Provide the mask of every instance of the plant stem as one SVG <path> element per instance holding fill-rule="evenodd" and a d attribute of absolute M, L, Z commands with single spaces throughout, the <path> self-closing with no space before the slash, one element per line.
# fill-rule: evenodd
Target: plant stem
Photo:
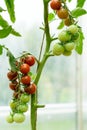
<path fill-rule="evenodd" d="M 38 64 L 37 73 L 37 74 L 34 82 L 37 86 L 40 79 L 42 72 L 43 69 L 46 62 L 48 58 L 47 52 L 48 53 L 50 48 L 51 38 L 49 29 L 48 16 L 48 2 L 46 2 L 43 0 L 44 10 L 44 22 L 45 28 L 46 42 L 46 47 L 41 61 L 39 65 Z M 31 95 L 31 128 L 32 130 L 36 130 L 37 120 L 37 111 L 38 107 L 35 107 L 39 105 L 37 105 L 38 103 L 38 97 L 37 92 L 38 94 L 38 88 L 37 91 L 35 94 Z"/>

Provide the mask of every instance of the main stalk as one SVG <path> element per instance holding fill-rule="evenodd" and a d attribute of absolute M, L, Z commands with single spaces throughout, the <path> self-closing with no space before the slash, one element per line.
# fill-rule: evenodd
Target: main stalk
<path fill-rule="evenodd" d="M 42 59 L 39 64 L 37 70 L 37 75 L 36 76 L 34 84 L 35 83 L 38 87 L 38 83 L 40 79 L 40 77 L 42 73 L 42 71 L 48 58 L 47 52 L 48 53 L 50 48 L 51 38 L 49 29 L 48 16 L 48 2 L 45 2 L 45 0 L 43 0 L 44 10 L 44 28 L 46 39 L 46 45 L 44 53 Z M 37 126 L 36 128 L 37 124 L 37 109 L 43 107 L 40 105 L 38 105 L 38 98 L 37 91 L 35 94 L 31 95 L 31 130 L 37 130 Z M 38 92 L 38 89 L 37 90 Z"/>

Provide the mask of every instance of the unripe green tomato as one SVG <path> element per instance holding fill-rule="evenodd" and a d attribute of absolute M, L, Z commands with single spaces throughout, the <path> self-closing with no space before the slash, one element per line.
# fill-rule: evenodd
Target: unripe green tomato
<path fill-rule="evenodd" d="M 66 51 L 66 49 L 63 53 L 64 56 L 69 56 L 73 53 L 70 51 Z"/>
<path fill-rule="evenodd" d="M 77 25 L 71 25 L 68 27 L 68 31 L 73 34 L 77 33 L 79 29 L 78 29 Z"/>
<path fill-rule="evenodd" d="M 10 103 L 10 107 L 12 110 L 16 109 L 16 108 L 18 104 L 18 102 L 16 101 L 11 101 Z"/>
<path fill-rule="evenodd" d="M 12 115 L 8 115 L 6 118 L 6 121 L 9 123 L 13 123 L 14 119 L 13 121 L 13 116 Z"/>
<path fill-rule="evenodd" d="M 25 115 L 22 113 L 15 113 L 13 117 L 13 119 L 16 123 L 20 123 L 24 122 L 25 118 Z"/>
<path fill-rule="evenodd" d="M 64 45 L 65 49 L 68 51 L 70 51 L 74 49 L 75 45 L 75 43 L 74 42 L 70 42 L 65 44 Z"/>
<path fill-rule="evenodd" d="M 57 43 L 53 46 L 53 54 L 59 56 L 57 55 L 61 55 L 64 51 L 64 47 L 61 45 Z"/>
<path fill-rule="evenodd" d="M 28 105 L 26 104 L 20 104 L 17 109 L 19 112 L 26 112 L 28 109 Z"/>
<path fill-rule="evenodd" d="M 20 101 L 24 103 L 25 103 L 29 102 L 30 98 L 31 97 L 27 94 L 22 94 L 20 98 Z"/>
<path fill-rule="evenodd" d="M 58 39 L 62 42 L 66 42 L 71 40 L 71 35 L 66 31 L 64 30 L 58 34 Z"/>

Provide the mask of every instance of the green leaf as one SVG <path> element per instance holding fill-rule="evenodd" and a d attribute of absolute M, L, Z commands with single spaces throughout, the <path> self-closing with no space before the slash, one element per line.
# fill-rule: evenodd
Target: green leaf
<path fill-rule="evenodd" d="M 81 8 L 82 7 L 78 7 L 75 9 L 71 11 L 73 12 L 71 12 L 73 17 L 77 18 L 83 15 L 87 14 L 87 11 L 86 10 Z"/>
<path fill-rule="evenodd" d="M 77 53 L 81 55 L 83 50 L 83 44 L 84 36 L 82 30 L 80 30 L 79 35 L 79 37 L 76 41 L 76 48 L 75 49 Z"/>
<path fill-rule="evenodd" d="M 77 4 L 76 7 L 83 7 L 85 2 L 87 1 L 85 0 L 77 0 Z"/>
<path fill-rule="evenodd" d="M 5 28 L 10 25 L 8 23 L 0 14 L 0 26 L 4 28 Z M 16 36 L 21 36 L 21 34 L 16 31 L 12 28 L 11 34 L 15 35 Z"/>
<path fill-rule="evenodd" d="M 0 30 L 0 37 L 1 39 L 6 37 L 11 33 L 12 29 L 12 28 L 13 27 L 9 26 L 5 28 Z"/>
<path fill-rule="evenodd" d="M 9 63 L 12 71 L 17 71 L 17 68 L 15 64 L 16 63 L 16 59 L 12 53 L 8 50 L 7 53 L 8 58 L 9 56 Z"/>
<path fill-rule="evenodd" d="M 71 2 L 73 0 L 68 0 L 68 2 Z"/>
<path fill-rule="evenodd" d="M 1 7 L 0 8 L 0 12 L 7 11 Z"/>
<path fill-rule="evenodd" d="M 7 7 L 8 12 L 10 16 L 11 21 L 14 22 L 15 22 L 16 18 L 15 17 L 14 4 L 14 0 L 4 0 Z"/>
<path fill-rule="evenodd" d="M 3 52 L 3 48 L 1 44 L 0 46 L 0 54 L 1 56 Z"/>
<path fill-rule="evenodd" d="M 64 27 L 64 23 L 63 20 L 62 20 L 59 25 L 57 29 L 62 29 Z"/>
<path fill-rule="evenodd" d="M 54 20 L 55 18 L 55 14 L 51 13 L 49 13 L 48 18 L 49 23 L 50 22 Z"/>

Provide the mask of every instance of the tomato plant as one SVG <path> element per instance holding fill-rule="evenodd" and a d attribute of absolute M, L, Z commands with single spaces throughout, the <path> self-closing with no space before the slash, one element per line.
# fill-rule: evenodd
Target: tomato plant
<path fill-rule="evenodd" d="M 25 113 L 28 109 L 28 102 L 30 101 L 31 110 L 30 115 L 31 113 L 31 128 L 32 130 L 36 130 L 37 128 L 37 110 L 38 108 L 42 108 L 45 106 L 43 105 L 38 104 L 38 90 L 39 88 L 38 83 L 40 79 L 43 69 L 48 58 L 52 56 L 61 56 L 59 55 L 65 56 L 69 56 L 75 51 L 76 53 L 81 55 L 83 51 L 83 45 L 84 35 L 82 29 L 79 24 L 79 19 L 77 19 L 83 15 L 87 14 L 87 11 L 83 8 L 86 1 L 86 0 L 80 1 L 82 0 L 76 0 L 76 5 L 74 9 L 70 9 L 68 6 L 68 2 L 72 2 L 72 0 L 43 0 L 43 22 L 42 27 L 39 28 L 43 30 L 43 37 L 41 42 L 40 52 L 38 56 L 37 57 L 32 54 L 30 49 L 28 53 L 24 50 L 22 54 L 18 57 L 15 57 L 13 53 L 6 46 L 2 44 L 0 44 L 0 55 L 4 54 L 3 53 L 3 49 L 7 50 L 6 51 L 6 56 L 8 57 L 10 68 L 9 73 L 8 71 L 7 76 L 10 82 L 9 84 L 9 88 L 13 90 L 12 101 L 10 102 L 11 114 L 7 116 L 6 120 L 10 123 L 14 122 L 19 123 L 20 123 L 24 122 L 25 118 L 24 111 Z M 2 8 L 0 8 L 0 40 L 1 39 L 5 38 L 11 34 L 20 38 L 21 34 L 15 30 L 3 16 L 3 12 L 2 14 L 1 12 L 6 11 Z M 16 19 L 15 14 L 15 8 L 14 0 L 4 0 L 10 19 L 12 23 L 15 23 Z M 59 20 L 61 24 L 57 25 L 55 34 L 54 35 L 53 35 L 51 31 L 50 23 L 54 24 L 54 20 Z M 31 66 L 35 65 L 35 61 L 36 65 L 35 72 L 32 72 Z M 58 29 L 63 29 L 59 32 L 58 33 Z M 52 9 L 50 11 L 49 7 L 50 8 Z M 67 26 L 66 27 L 66 28 L 63 27 Z M 57 33 L 57 38 L 56 35 Z"/>

